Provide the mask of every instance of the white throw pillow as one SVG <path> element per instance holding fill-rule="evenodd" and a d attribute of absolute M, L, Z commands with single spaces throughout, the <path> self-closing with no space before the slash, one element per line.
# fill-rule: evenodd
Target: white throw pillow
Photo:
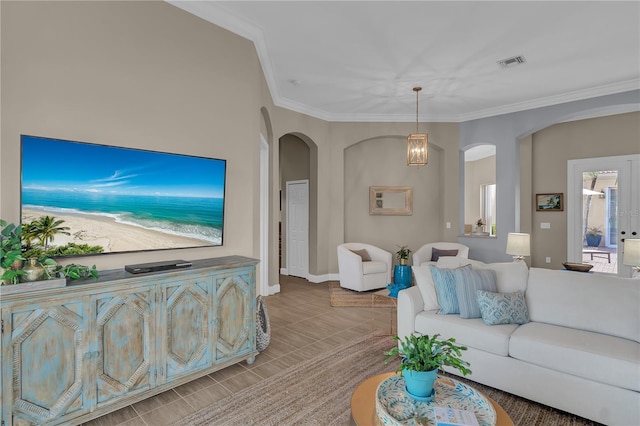
<path fill-rule="evenodd" d="M 473 263 L 470 260 L 470 259 L 458 256 L 441 256 L 438 260 L 436 266 L 440 269 L 456 269 Z"/>
<path fill-rule="evenodd" d="M 412 266 L 413 271 L 416 283 L 423 297 L 424 311 L 437 310 L 441 309 L 438 303 L 434 282 L 428 265 L 433 264 L 436 262 L 425 262 L 419 266 Z"/>

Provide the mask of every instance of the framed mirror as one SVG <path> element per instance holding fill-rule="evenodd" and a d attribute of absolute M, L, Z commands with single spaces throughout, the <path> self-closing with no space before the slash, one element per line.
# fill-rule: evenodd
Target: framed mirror
<path fill-rule="evenodd" d="M 386 186 L 371 186 L 369 195 L 370 203 L 370 215 L 412 215 L 412 210 L 413 198 L 412 187 Z"/>

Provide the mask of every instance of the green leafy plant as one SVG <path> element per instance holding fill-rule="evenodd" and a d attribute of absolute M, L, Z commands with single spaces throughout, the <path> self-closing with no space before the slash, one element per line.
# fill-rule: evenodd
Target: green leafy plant
<path fill-rule="evenodd" d="M 600 226 L 589 227 L 586 233 L 586 235 L 594 236 L 595 237 L 600 236 L 602 235 L 602 231 Z"/>
<path fill-rule="evenodd" d="M 396 253 L 396 258 L 399 259 L 408 259 L 409 255 L 410 255 L 411 251 L 408 247 L 403 245 L 404 246 L 396 246 L 400 248 L 399 249 Z"/>
<path fill-rule="evenodd" d="M 470 374 L 471 370 L 468 368 L 470 364 L 461 358 L 462 352 L 468 348 L 457 344 L 454 338 L 450 338 L 445 340 L 439 339 L 440 335 L 436 334 L 432 336 L 426 335 L 416 335 L 414 334 L 406 336 L 402 341 L 397 335 L 392 338 L 400 343 L 384 353 L 387 357 L 385 364 L 398 357 L 401 357 L 401 362 L 396 371 L 408 370 L 425 372 L 440 369 L 444 366 L 452 367 L 458 370 L 464 375 Z"/>
<path fill-rule="evenodd" d="M 9 223 L 4 220 L 0 219 L 0 267 L 1 271 L 0 280 L 15 284 L 19 282 L 20 275 L 24 275 L 24 271 L 20 268 L 14 268 L 15 262 L 25 260 L 22 256 L 21 231 L 21 227 L 11 223 Z"/>
<path fill-rule="evenodd" d="M 53 279 L 62 276 L 72 279 L 98 278 L 98 272 L 95 265 L 90 267 L 76 264 L 61 266 L 54 260 L 50 258 L 49 250 L 40 246 L 31 245 L 32 240 L 40 237 L 36 236 L 31 232 L 25 233 L 24 228 L 33 230 L 35 221 L 22 227 L 0 219 L 0 283 L 19 284 L 21 276 L 25 274 L 21 265 L 16 267 L 16 261 L 22 261 L 28 258 L 37 258 L 39 264 L 45 268 L 45 279 Z M 78 251 L 100 252 L 102 247 L 83 245 L 73 245 L 72 249 L 78 247 Z M 62 221 L 57 221 L 51 217 L 41 223 L 54 225 L 49 229 L 61 228 Z"/>
<path fill-rule="evenodd" d="M 89 267 L 82 265 L 71 264 L 60 267 L 57 271 L 59 271 L 62 275 L 71 279 L 82 279 L 91 278 L 98 279 L 98 272 L 95 265 Z"/>

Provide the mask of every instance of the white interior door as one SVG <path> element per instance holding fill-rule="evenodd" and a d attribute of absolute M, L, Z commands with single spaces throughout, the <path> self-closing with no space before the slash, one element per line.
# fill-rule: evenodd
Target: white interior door
<path fill-rule="evenodd" d="M 619 274 L 619 276 L 630 277 L 632 273 L 632 268 L 623 264 L 623 239 L 628 238 L 640 238 L 640 159 L 640 155 L 619 156 L 574 160 L 568 161 L 568 179 L 567 210 L 568 232 L 568 260 L 574 262 L 590 262 L 592 254 L 596 258 L 608 258 L 605 269 L 598 271 L 595 266 L 593 271 Z M 603 237 L 599 245 L 585 241 L 585 229 L 599 228 Z"/>
<path fill-rule="evenodd" d="M 295 276 L 306 278 L 308 277 L 308 257 L 309 235 L 309 180 L 301 180 L 299 181 L 290 181 L 286 182 L 286 195 L 287 199 L 286 220 L 287 237 L 286 238 L 286 261 L 288 274 Z"/>

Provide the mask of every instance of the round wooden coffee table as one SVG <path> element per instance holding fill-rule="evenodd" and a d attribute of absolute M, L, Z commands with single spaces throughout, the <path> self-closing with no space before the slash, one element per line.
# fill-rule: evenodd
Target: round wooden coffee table
<path fill-rule="evenodd" d="M 352 417 L 356 424 L 362 426 L 377 425 L 381 424 L 376 413 L 376 391 L 380 383 L 384 380 L 396 374 L 393 372 L 388 372 L 370 378 L 361 383 L 354 391 L 351 398 L 351 409 Z M 496 412 L 496 426 L 514 426 L 513 422 L 503 408 L 490 398 L 485 396 L 493 406 Z"/>

